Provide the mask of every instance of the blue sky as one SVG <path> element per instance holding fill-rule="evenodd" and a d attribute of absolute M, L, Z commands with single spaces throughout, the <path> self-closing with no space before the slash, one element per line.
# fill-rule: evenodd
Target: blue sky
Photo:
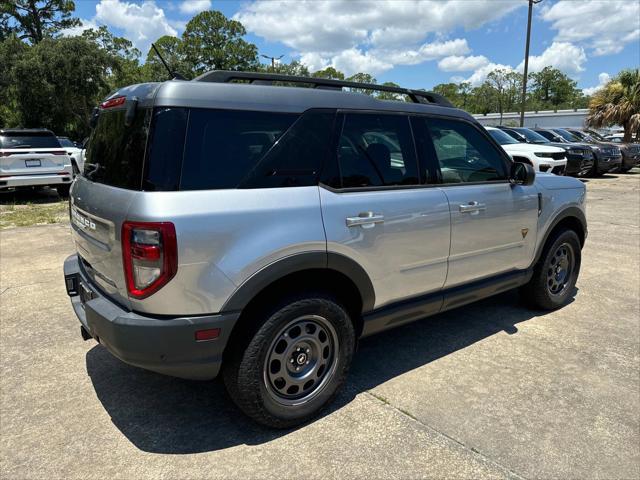
<path fill-rule="evenodd" d="M 248 31 L 247 39 L 257 45 L 260 53 L 274 56 L 285 55 L 284 60 L 299 59 L 313 70 L 331 65 L 349 74 L 361 71 L 372 72 L 379 82 L 392 81 L 411 88 L 429 88 L 436 84 L 453 80 L 467 80 L 479 85 L 490 70 L 497 67 L 521 69 L 526 31 L 527 0 L 428 0 L 422 1 L 388 0 L 283 1 L 163 0 L 76 0 L 76 13 L 87 27 L 104 24 L 113 32 L 131 39 L 145 54 L 151 41 L 164 34 L 180 35 L 187 21 L 198 12 L 209 8 L 222 11 L 226 16 L 242 21 Z M 547 65 L 556 66 L 578 81 L 578 85 L 589 94 L 621 69 L 640 66 L 640 0 L 545 0 L 535 6 L 530 53 L 530 70 L 538 70 Z"/>

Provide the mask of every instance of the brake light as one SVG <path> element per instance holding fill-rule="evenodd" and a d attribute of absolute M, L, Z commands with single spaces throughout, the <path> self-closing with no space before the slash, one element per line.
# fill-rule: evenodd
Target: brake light
<path fill-rule="evenodd" d="M 126 97 L 122 96 L 120 97 L 116 97 L 108 100 L 102 103 L 101 103 L 100 107 L 103 109 L 110 108 L 122 105 L 126 102 Z"/>
<path fill-rule="evenodd" d="M 124 271 L 129 295 L 135 298 L 142 299 L 151 295 L 168 283 L 177 274 L 177 242 L 175 228 L 172 222 L 124 222 L 122 229 L 122 246 Z"/>

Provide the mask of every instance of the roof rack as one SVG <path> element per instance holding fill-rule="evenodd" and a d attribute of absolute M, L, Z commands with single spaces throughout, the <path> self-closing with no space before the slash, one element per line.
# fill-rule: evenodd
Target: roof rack
<path fill-rule="evenodd" d="M 242 80 L 252 83 L 264 85 L 271 85 L 275 82 L 281 82 L 307 84 L 312 88 L 336 90 L 340 91 L 344 88 L 350 88 L 389 92 L 407 95 L 414 103 L 429 104 L 434 104 L 447 107 L 454 107 L 446 98 L 436 93 L 419 90 L 414 90 L 391 86 L 312 77 L 293 76 L 269 73 L 251 72 L 243 72 L 216 70 L 208 72 L 197 77 L 192 81 L 222 83 L 229 83 L 235 80 Z"/>

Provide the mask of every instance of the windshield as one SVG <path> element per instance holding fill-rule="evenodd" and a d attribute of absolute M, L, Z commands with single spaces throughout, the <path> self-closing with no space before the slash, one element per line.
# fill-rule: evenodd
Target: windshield
<path fill-rule="evenodd" d="M 46 132 L 41 133 L 25 132 L 8 132 L 0 135 L 0 148 L 9 149 L 32 148 L 60 148 L 60 144 L 57 139 L 52 133 Z"/>
<path fill-rule="evenodd" d="M 529 142 L 537 144 L 549 143 L 549 140 L 543 136 L 539 134 L 534 131 L 524 128 L 522 129 L 518 129 L 517 132 L 523 135 Z"/>
<path fill-rule="evenodd" d="M 76 148 L 72 141 L 67 138 L 62 138 L 58 137 L 58 139 L 62 147 Z"/>
<path fill-rule="evenodd" d="M 565 130 L 559 129 L 554 130 L 554 133 L 555 132 L 563 138 L 569 142 L 580 142 L 581 140 L 580 138 L 576 136 Z"/>
<path fill-rule="evenodd" d="M 487 130 L 490 135 L 501 145 L 512 144 L 518 144 L 519 142 L 504 132 L 500 130 L 496 130 L 490 129 L 492 130 Z"/>
<path fill-rule="evenodd" d="M 585 131 L 591 136 L 596 139 L 600 141 L 607 141 L 607 139 L 598 133 L 594 131 L 590 130 Z"/>

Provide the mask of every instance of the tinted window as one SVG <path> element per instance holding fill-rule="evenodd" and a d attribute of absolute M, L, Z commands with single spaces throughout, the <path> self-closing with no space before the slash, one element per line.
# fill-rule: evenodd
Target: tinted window
<path fill-rule="evenodd" d="M 31 148 L 60 148 L 60 144 L 57 138 L 52 133 L 42 132 L 44 133 L 22 132 L 12 132 L 0 135 L 0 148 L 8 149 Z"/>
<path fill-rule="evenodd" d="M 508 134 L 501 130 L 495 130 L 491 129 L 486 131 L 501 145 L 513 144 L 517 144 L 521 142 L 519 142 Z"/>
<path fill-rule="evenodd" d="M 427 121 L 440 167 L 443 183 L 479 182 L 503 180 L 507 177 L 505 164 L 501 155 L 480 131 L 468 123 L 460 121 L 441 119 L 428 119 Z"/>
<path fill-rule="evenodd" d="M 550 131 L 544 130 L 539 130 L 535 132 L 539 134 L 550 141 L 554 141 L 562 140 L 562 138 L 557 136 L 557 135 Z"/>
<path fill-rule="evenodd" d="M 180 185 L 181 190 L 237 188 L 247 175 L 258 163 L 280 137 L 293 123 L 298 116 L 294 114 L 245 111 L 235 111 L 192 109 L 190 113 L 186 138 Z"/>
<path fill-rule="evenodd" d="M 569 142 L 579 142 L 582 140 L 569 132 L 565 130 L 559 129 L 556 130 L 554 130 L 554 132 L 561 136 L 561 137 Z"/>
<path fill-rule="evenodd" d="M 154 110 L 152 122 L 152 127 L 146 164 L 143 186 L 143 190 L 177 190 L 179 185 L 188 115 L 188 109 L 182 108 L 159 108 Z"/>
<path fill-rule="evenodd" d="M 403 115 L 357 114 L 346 114 L 339 141 L 337 155 L 343 188 L 398 185 L 413 185 L 419 183 L 417 164 L 408 117 Z"/>
<path fill-rule="evenodd" d="M 62 138 L 58 137 L 59 142 L 62 147 L 69 148 L 75 148 L 75 146 L 73 142 L 67 138 Z"/>
<path fill-rule="evenodd" d="M 239 186 L 243 188 L 267 188 L 317 185 L 317 178 L 328 152 L 328 148 L 335 115 L 332 111 L 315 110 L 306 112 L 293 124 L 264 156 L 256 164 Z"/>
<path fill-rule="evenodd" d="M 533 143 L 539 144 L 548 143 L 548 139 L 536 132 L 532 130 L 522 128 L 516 131 L 521 134 L 528 140 Z"/>
<path fill-rule="evenodd" d="M 125 110 L 105 111 L 100 113 L 96 127 L 88 144 L 85 162 L 84 175 L 89 180 L 121 188 L 134 189 L 141 189 L 142 169 L 151 113 L 150 109 L 138 109 L 133 122 L 129 127 L 125 125 Z"/>

